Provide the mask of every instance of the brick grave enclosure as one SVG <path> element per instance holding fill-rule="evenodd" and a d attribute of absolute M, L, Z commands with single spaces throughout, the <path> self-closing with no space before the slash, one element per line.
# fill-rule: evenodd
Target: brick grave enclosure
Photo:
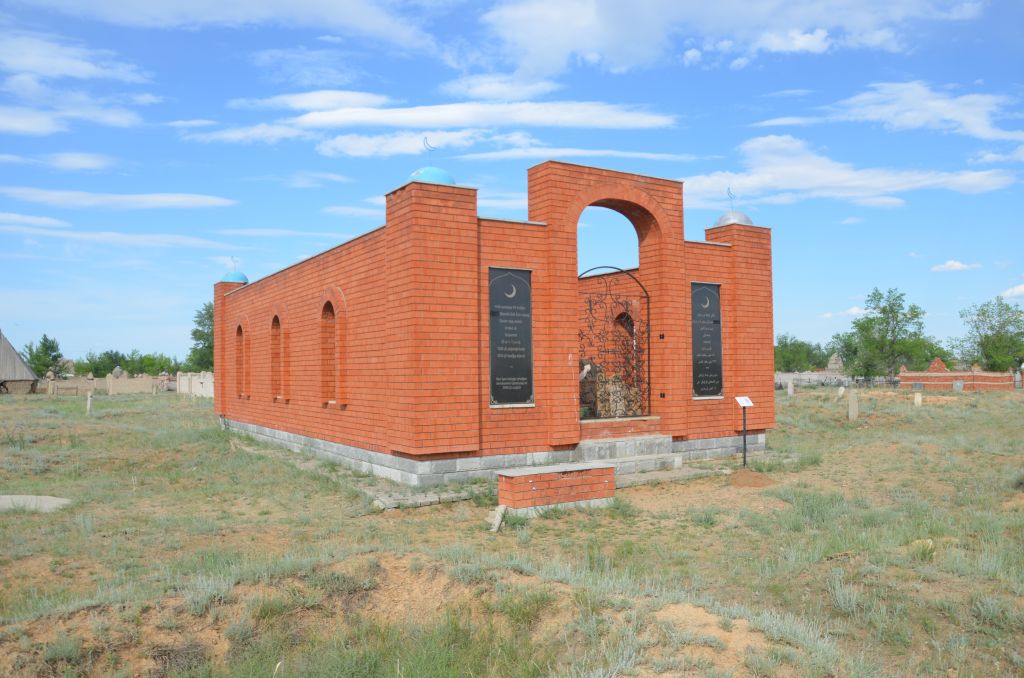
<path fill-rule="evenodd" d="M 901 390 L 957 391 L 968 392 L 1002 390 L 1011 391 L 1015 388 L 1013 372 L 989 372 L 974 368 L 968 371 L 950 371 L 940 358 L 935 358 L 925 372 L 912 372 L 903 367 L 899 374 Z"/>
<path fill-rule="evenodd" d="M 558 162 L 546 162 L 528 169 L 528 220 L 516 221 L 479 216 L 476 190 L 450 181 L 415 178 L 386 195 L 386 224 L 352 240 L 250 283 L 238 274 L 214 285 L 214 408 L 226 428 L 330 459 L 350 468 L 418 486 L 495 477 L 496 472 L 519 467 L 652 456 L 686 459 L 728 455 L 738 451 L 743 417 L 734 397 L 744 395 L 755 401 L 747 416 L 753 449 L 763 448 L 766 431 L 774 426 L 771 232 L 738 213 L 727 213 L 697 241 L 683 238 L 683 186 L 680 182 Z M 626 216 L 637 232 L 639 267 L 578 276 L 577 233 L 581 213 L 589 206 L 605 207 Z M 608 307 L 623 311 L 612 319 L 596 317 L 593 310 Z M 580 339 L 585 326 L 600 338 L 584 346 Z"/>

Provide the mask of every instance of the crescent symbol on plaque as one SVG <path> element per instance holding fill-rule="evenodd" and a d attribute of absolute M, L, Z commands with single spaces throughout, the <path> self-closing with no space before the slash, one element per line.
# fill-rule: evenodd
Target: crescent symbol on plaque
<path fill-rule="evenodd" d="M 705 309 L 709 308 L 710 304 L 710 298 L 705 296 L 704 303 L 700 306 Z"/>
<path fill-rule="evenodd" d="M 516 287 L 513 283 L 511 287 L 511 292 L 509 292 L 505 293 L 505 296 L 510 299 L 515 297 L 517 293 L 517 291 Z"/>

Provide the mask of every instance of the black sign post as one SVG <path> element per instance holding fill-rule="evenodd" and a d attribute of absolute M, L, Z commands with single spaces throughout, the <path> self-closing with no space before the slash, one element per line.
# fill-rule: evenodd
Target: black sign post
<path fill-rule="evenodd" d="M 532 299 L 531 272 L 526 270 L 499 268 L 490 268 L 489 273 L 490 358 L 490 406 L 534 405 L 532 345 Z"/>
<path fill-rule="evenodd" d="M 721 397 L 723 393 L 721 312 L 720 285 L 694 282 L 691 286 L 692 357 L 693 391 L 694 397 Z"/>
<path fill-rule="evenodd" d="M 735 398 L 742 410 L 743 432 L 743 467 L 747 467 L 747 408 L 752 407 L 753 405 L 752 400 L 746 396 L 740 396 Z"/>

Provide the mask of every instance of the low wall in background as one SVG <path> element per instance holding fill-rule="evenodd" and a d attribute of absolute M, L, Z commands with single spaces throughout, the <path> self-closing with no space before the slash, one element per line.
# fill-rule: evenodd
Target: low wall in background
<path fill-rule="evenodd" d="M 212 372 L 195 372 L 191 373 L 177 372 L 177 392 L 182 395 L 188 395 L 196 397 L 206 397 L 210 398 L 214 397 L 214 376 Z"/>
<path fill-rule="evenodd" d="M 161 391 L 173 390 L 174 382 L 169 376 L 161 376 L 157 377 L 146 375 L 131 377 L 123 376 L 119 378 L 108 375 L 103 378 L 92 378 L 80 376 L 65 379 L 41 380 L 37 392 L 53 395 L 85 395 L 89 393 L 112 395 L 143 394 L 155 394 Z"/>
<path fill-rule="evenodd" d="M 948 372 L 907 372 L 900 373 L 900 390 L 927 390 L 960 391 L 967 392 L 1000 390 L 1005 391 L 1012 391 L 1015 387 L 1015 380 L 1012 372 L 984 372 L 980 371 Z"/>

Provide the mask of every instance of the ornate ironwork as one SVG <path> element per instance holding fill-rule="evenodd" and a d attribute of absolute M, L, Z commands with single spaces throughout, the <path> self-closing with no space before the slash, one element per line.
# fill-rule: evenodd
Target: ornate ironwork
<path fill-rule="evenodd" d="M 580 280 L 595 270 L 606 269 L 620 273 L 603 274 L 589 278 L 587 283 L 598 288 L 580 297 L 582 302 L 579 335 L 580 397 L 580 419 L 592 419 L 645 416 L 650 414 L 650 300 L 646 289 L 632 273 L 615 267 L 602 266 L 587 270 L 579 276 Z"/>

